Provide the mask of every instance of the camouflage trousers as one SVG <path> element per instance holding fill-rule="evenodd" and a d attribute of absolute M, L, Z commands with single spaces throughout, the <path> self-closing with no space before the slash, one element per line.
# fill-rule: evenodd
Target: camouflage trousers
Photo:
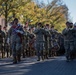
<path fill-rule="evenodd" d="M 2 58 L 6 55 L 5 54 L 4 43 L 0 43 L 0 51 Z"/>
<path fill-rule="evenodd" d="M 70 56 L 70 54 L 74 49 L 74 41 L 65 41 L 64 43 L 65 53 L 66 57 Z"/>
<path fill-rule="evenodd" d="M 0 49 L 2 52 L 3 44 L 3 43 L 0 43 Z"/>
<path fill-rule="evenodd" d="M 44 42 L 36 42 L 35 47 L 37 55 L 38 56 L 43 56 L 44 44 Z"/>
<path fill-rule="evenodd" d="M 76 40 L 74 40 L 74 50 L 76 53 Z"/>
<path fill-rule="evenodd" d="M 13 57 L 16 57 L 17 55 L 21 55 L 21 43 L 19 43 L 13 42 L 11 45 L 11 46 Z"/>

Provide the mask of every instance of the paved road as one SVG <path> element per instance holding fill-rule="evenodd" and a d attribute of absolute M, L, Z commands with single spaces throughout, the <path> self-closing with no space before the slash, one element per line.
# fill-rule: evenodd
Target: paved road
<path fill-rule="evenodd" d="M 63 56 L 59 56 L 61 57 L 56 57 L 48 59 L 49 60 L 39 61 L 39 62 L 35 60 L 38 58 L 34 57 L 33 57 L 22 59 L 22 62 L 21 62 L 17 64 L 12 64 L 12 60 L 9 58 L 5 59 L 7 58 L 3 59 L 0 59 L 0 75 L 76 75 L 76 60 L 70 62 L 66 62 L 65 59 L 65 57 Z"/>

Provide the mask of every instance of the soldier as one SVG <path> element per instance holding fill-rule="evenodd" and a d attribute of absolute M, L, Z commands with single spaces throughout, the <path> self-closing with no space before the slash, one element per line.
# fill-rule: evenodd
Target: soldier
<path fill-rule="evenodd" d="M 57 43 L 57 39 L 56 41 L 57 37 L 56 38 L 57 33 L 56 30 L 55 30 L 53 25 L 52 24 L 50 31 L 51 36 L 49 42 L 50 40 L 50 45 L 49 56 L 53 56 L 54 54 L 54 47 Z M 55 45 L 55 43 L 56 43 L 56 44 Z"/>
<path fill-rule="evenodd" d="M 7 31 L 7 26 L 6 28 L 4 25 L 3 30 L 5 34 L 5 39 L 4 46 L 4 50 L 7 54 L 7 58 L 9 55 L 10 48 L 9 50 L 10 47 L 7 43 L 8 34 Z M 11 51 L 10 54 L 11 56 Z"/>
<path fill-rule="evenodd" d="M 29 35 L 28 33 L 29 40 L 28 38 L 29 44 L 28 42 L 29 50 L 29 56 L 33 56 L 34 52 L 34 44 L 35 38 L 33 37 L 35 37 L 33 32 L 33 28 L 32 26 L 29 30 Z"/>
<path fill-rule="evenodd" d="M 20 57 L 21 59 L 21 51 L 22 41 L 22 37 L 24 33 L 22 26 L 19 24 L 18 25 L 18 20 L 19 19 L 15 18 L 11 27 L 8 32 L 8 38 L 7 42 L 9 45 L 9 40 L 10 38 L 11 47 L 13 55 L 13 62 L 14 64 L 21 61 Z"/>
<path fill-rule="evenodd" d="M 24 28 L 25 33 L 24 37 L 24 41 L 23 41 L 24 43 L 24 47 L 26 56 L 28 56 L 28 48 L 29 38 L 28 34 L 29 35 L 28 29 L 25 25 Z M 25 56 L 24 55 L 24 57 L 25 57 Z"/>
<path fill-rule="evenodd" d="M 63 55 L 65 53 L 64 44 L 64 39 L 62 34 L 60 32 L 58 35 L 58 43 L 60 47 L 59 52 L 58 50 L 58 55 Z"/>
<path fill-rule="evenodd" d="M 50 29 L 49 24 L 46 24 L 44 30 L 45 28 L 46 33 L 45 38 L 45 58 L 48 59 L 49 49 L 50 45 L 49 41 L 51 36 L 49 29 Z"/>
<path fill-rule="evenodd" d="M 2 53 L 2 59 L 4 55 L 3 46 L 5 38 L 5 34 L 2 30 L 1 24 L 0 26 L 0 49 Z"/>
<path fill-rule="evenodd" d="M 76 22 L 74 25 L 74 32 L 75 30 L 74 35 L 74 46 L 73 57 L 74 59 L 76 56 Z"/>
<path fill-rule="evenodd" d="M 74 34 L 75 36 L 74 41 L 75 45 L 76 45 L 76 24 L 75 22 L 74 27 L 75 33 Z M 76 46 L 75 47 L 75 51 L 76 50 Z"/>
<path fill-rule="evenodd" d="M 43 53 L 44 47 L 45 37 L 44 39 L 45 31 L 42 27 L 42 23 L 38 23 L 38 25 L 37 30 L 36 28 L 34 32 L 36 35 L 35 48 L 36 48 L 38 59 L 37 61 L 40 61 L 40 55 L 43 61 L 44 60 Z"/>
<path fill-rule="evenodd" d="M 62 33 L 64 37 L 64 44 L 66 56 L 67 61 L 69 61 L 71 58 L 70 54 L 72 50 L 73 52 L 74 48 L 74 36 L 73 23 L 66 22 L 66 27 L 62 32 Z"/>

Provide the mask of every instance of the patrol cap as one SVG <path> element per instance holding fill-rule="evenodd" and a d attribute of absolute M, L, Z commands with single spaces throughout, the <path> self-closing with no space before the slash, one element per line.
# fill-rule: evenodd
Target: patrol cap
<path fill-rule="evenodd" d="M 70 25 L 73 25 L 72 21 L 71 23 L 70 21 Z"/>
<path fill-rule="evenodd" d="M 73 23 L 71 22 L 70 21 L 69 26 L 73 26 Z"/>
<path fill-rule="evenodd" d="M 51 25 L 51 28 L 54 28 L 54 25 Z"/>
<path fill-rule="evenodd" d="M 18 21 L 18 18 L 15 18 L 14 21 Z"/>
<path fill-rule="evenodd" d="M 70 23 L 68 20 L 66 23 L 66 25 Z"/>
<path fill-rule="evenodd" d="M 42 25 L 41 21 L 40 23 L 39 21 L 38 25 Z"/>
<path fill-rule="evenodd" d="M 49 24 L 44 25 L 47 26 L 49 26 Z"/>
<path fill-rule="evenodd" d="M 42 23 L 40 21 L 37 25 L 41 27 L 42 27 Z"/>

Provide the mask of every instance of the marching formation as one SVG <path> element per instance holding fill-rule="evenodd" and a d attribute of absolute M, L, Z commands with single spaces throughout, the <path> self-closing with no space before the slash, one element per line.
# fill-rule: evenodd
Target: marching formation
<path fill-rule="evenodd" d="M 25 26 L 24 27 L 18 23 L 18 19 L 16 17 L 11 24 L 11 26 L 9 30 L 5 33 L 5 32 L 1 30 L 1 25 L 0 28 L 0 55 L 2 52 L 2 59 L 5 55 L 6 52 L 8 56 L 10 52 L 10 56 L 14 57 L 13 58 L 13 62 L 14 64 L 21 61 L 21 56 L 25 57 L 29 56 L 33 56 L 37 55 L 38 59 L 36 60 L 39 61 L 42 59 L 42 60 L 47 59 L 50 57 L 51 57 L 63 54 L 65 53 L 67 61 L 72 60 L 73 60 L 75 56 L 74 55 L 76 48 L 75 43 L 76 45 L 76 23 L 74 26 L 73 23 L 67 22 L 66 24 L 66 28 L 61 32 L 63 33 L 59 33 L 56 29 L 55 31 L 54 26 L 49 27 L 51 26 L 48 24 L 44 25 L 43 26 L 41 22 L 37 23 L 37 25 L 36 26 L 38 27 L 31 26 L 29 26 L 29 28 Z"/>

